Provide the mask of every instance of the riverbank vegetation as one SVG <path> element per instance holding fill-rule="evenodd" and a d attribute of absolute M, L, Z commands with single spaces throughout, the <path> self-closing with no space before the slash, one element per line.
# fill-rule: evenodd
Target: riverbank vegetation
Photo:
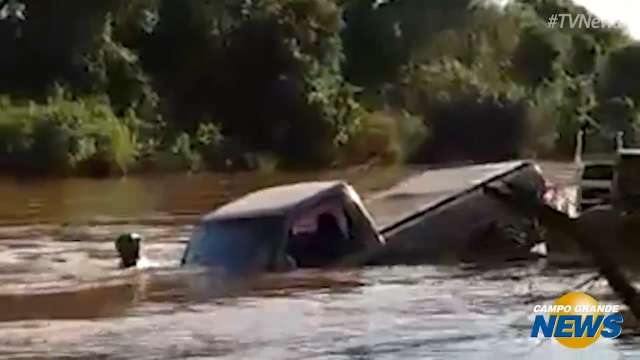
<path fill-rule="evenodd" d="M 558 13 L 588 14 L 587 10 L 564 0 L 514 0 L 503 6 L 490 1 L 458 0 L 213 0 L 66 0 L 63 7 L 55 0 L 2 0 L 0 12 L 0 171 L 7 173 L 107 176 L 139 171 L 216 170 L 256 169 L 261 167 L 304 168 L 354 164 L 373 161 L 435 163 L 449 161 L 493 161 L 522 156 L 568 156 L 572 153 L 576 131 L 587 124 L 608 134 L 623 129 L 631 141 L 639 118 L 640 86 L 634 80 L 640 47 L 620 28 L 548 28 L 548 17 Z"/>

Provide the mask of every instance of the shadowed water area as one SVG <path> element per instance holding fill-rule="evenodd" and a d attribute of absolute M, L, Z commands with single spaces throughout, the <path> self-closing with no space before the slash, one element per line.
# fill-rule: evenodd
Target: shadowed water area
<path fill-rule="evenodd" d="M 294 181 L 337 178 L 349 180 L 363 196 L 384 189 L 420 169 L 359 169 L 344 171 L 298 174 L 171 175 L 128 178 L 124 180 L 0 180 L 0 287 L 0 358 L 135 359 L 212 358 L 247 359 L 319 359 L 532 358 L 611 358 L 640 357 L 640 348 L 633 337 L 599 342 L 587 351 L 568 350 L 551 340 L 529 339 L 533 303 L 552 300 L 594 274 L 588 269 L 561 270 L 547 267 L 543 261 L 497 266 L 446 265 L 411 267 L 387 267 L 334 271 L 297 271 L 286 274 L 269 274 L 241 280 L 198 269 L 179 269 L 180 257 L 191 230 L 200 215 L 233 198 L 262 187 Z M 120 232 L 135 231 L 144 236 L 143 261 L 139 269 L 119 270 L 112 241 Z M 587 290 L 599 300 L 615 302 L 605 281 L 598 281 Z M 570 168 L 552 163 L 546 167 L 559 182 L 570 178 Z"/>

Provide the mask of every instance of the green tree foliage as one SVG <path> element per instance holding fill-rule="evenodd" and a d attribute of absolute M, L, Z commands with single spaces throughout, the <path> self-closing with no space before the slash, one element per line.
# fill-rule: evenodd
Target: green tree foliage
<path fill-rule="evenodd" d="M 407 107 L 415 113 L 421 113 L 429 131 L 429 137 L 422 147 L 422 151 L 414 156 L 414 160 L 431 162 L 473 160 L 481 161 L 499 160 L 517 156 L 528 130 L 524 114 L 526 108 L 522 98 L 523 90 L 514 84 L 506 83 L 499 84 L 491 82 L 492 78 L 483 78 L 475 67 L 470 68 L 456 60 L 445 59 L 428 65 L 419 65 L 408 70 L 403 88 Z M 511 134 L 507 139 L 502 134 Z"/>
<path fill-rule="evenodd" d="M 93 79 L 86 70 L 85 55 L 91 51 L 95 38 L 101 34 L 104 23 L 104 16 L 111 5 L 110 0 L 100 0 L 89 2 L 78 0 L 71 0 L 61 7 L 56 0 L 24 0 L 26 19 L 19 24 L 8 22 L 0 22 L 0 41 L 2 45 L 2 56 L 0 56 L 0 93 L 10 93 L 28 96 L 44 96 L 55 82 L 68 84 L 83 91 L 90 91 Z M 18 37 L 16 26 L 20 29 Z"/>
<path fill-rule="evenodd" d="M 23 173 L 29 173 L 42 175 L 78 173 L 92 175 L 124 174 L 129 170 L 136 160 L 138 149 L 138 140 L 133 125 L 137 120 L 132 112 L 121 118 L 115 116 L 106 100 L 98 98 L 89 98 L 78 100 L 69 100 L 63 92 L 41 105 L 30 103 L 13 103 L 7 99 L 3 100 L 0 107 L 0 169 Z"/>
<path fill-rule="evenodd" d="M 544 81 L 552 81 L 556 75 L 563 62 L 563 50 L 568 48 L 565 44 L 561 43 L 563 36 L 539 26 L 530 26 L 523 29 L 519 45 L 515 52 L 512 62 L 513 66 L 513 76 L 515 80 L 529 86 L 536 87 L 540 86 Z"/>
<path fill-rule="evenodd" d="M 347 57 L 345 71 L 348 79 L 358 85 L 375 86 L 394 79 L 402 66 L 409 62 L 413 53 L 428 45 L 434 35 L 443 30 L 454 28 L 463 24 L 468 20 L 468 11 L 473 3 L 469 0 L 432 1 L 414 0 L 392 1 L 364 0 L 355 0 L 348 3 L 345 12 L 346 25 L 342 35 L 346 48 L 345 53 Z"/>
<path fill-rule="evenodd" d="M 640 88 L 633 82 L 639 49 L 622 29 L 549 29 L 546 25 L 549 16 L 556 13 L 591 14 L 568 0 L 515 0 L 503 6 L 480 0 L 139 0 L 67 0 L 63 8 L 54 0 L 0 0 L 0 93 L 11 96 L 0 109 L 0 163 L 4 168 L 59 173 L 122 173 L 132 168 L 183 170 L 254 168 L 266 159 L 281 166 L 325 166 L 338 161 L 348 163 L 380 159 L 388 162 L 404 160 L 427 162 L 467 160 L 490 161 L 523 155 L 572 153 L 576 131 L 585 126 L 605 132 L 624 130 L 632 141 L 639 116 Z"/>
<path fill-rule="evenodd" d="M 636 80 L 640 74 L 640 70 L 638 66 L 640 59 L 640 44 L 635 44 L 613 51 L 609 56 L 604 66 L 601 85 L 599 88 L 599 95 L 604 98 L 629 97 L 636 102 L 640 102 L 640 85 Z"/>
<path fill-rule="evenodd" d="M 602 102 L 594 109 L 594 116 L 598 123 L 598 127 L 602 138 L 607 139 L 609 148 L 614 144 L 618 133 L 624 132 L 624 140 L 626 144 L 632 144 L 636 143 L 636 128 L 640 123 L 638 119 L 640 112 L 633 100 L 629 98 L 610 98 Z"/>
<path fill-rule="evenodd" d="M 569 60 L 566 70 L 568 73 L 574 76 L 588 75 L 594 73 L 601 60 L 602 52 L 602 48 L 593 37 L 585 34 L 577 34 L 572 37 L 572 45 L 570 49 Z"/>
<path fill-rule="evenodd" d="M 259 1 L 251 2 L 229 0 L 215 5 L 200 1 L 163 1 L 160 7 L 160 20 L 151 38 L 149 48 L 144 54 L 144 61 L 148 63 L 160 85 L 162 95 L 167 99 L 175 127 L 191 133 L 204 118 L 219 118 L 225 135 L 257 151 L 273 151 L 279 154 L 288 162 L 299 164 L 322 164 L 331 160 L 338 145 L 346 141 L 357 128 L 359 116 L 359 106 L 353 99 L 354 89 L 342 79 L 341 65 L 343 58 L 340 37 L 341 10 L 332 0 Z"/>

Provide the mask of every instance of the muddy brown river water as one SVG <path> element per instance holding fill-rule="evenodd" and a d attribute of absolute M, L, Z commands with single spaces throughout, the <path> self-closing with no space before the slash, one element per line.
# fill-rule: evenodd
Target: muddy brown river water
<path fill-rule="evenodd" d="M 544 261 L 484 267 L 465 265 L 369 268 L 344 271 L 298 271 L 287 274 L 270 274 L 247 279 L 234 279 L 200 269 L 180 269 L 177 264 L 193 224 L 201 214 L 230 199 L 257 188 L 296 180 L 346 178 L 363 194 L 382 189 L 417 169 L 354 169 L 349 171 L 299 174 L 172 175 L 109 180 L 27 180 L 5 179 L 0 181 L 0 358 L 14 359 L 338 359 L 574 359 L 615 359 L 640 357 L 640 347 L 634 337 L 600 341 L 584 351 L 569 350 L 550 340 L 529 338 L 533 302 L 548 302 L 594 274 L 590 269 L 560 269 L 548 267 Z M 143 261 L 139 269 L 119 270 L 112 242 L 117 233 L 133 230 L 144 235 Z M 589 292 L 600 300 L 616 302 L 603 280 L 590 285 Z M 545 166 L 558 181 L 569 181 L 571 170 L 560 163 Z"/>

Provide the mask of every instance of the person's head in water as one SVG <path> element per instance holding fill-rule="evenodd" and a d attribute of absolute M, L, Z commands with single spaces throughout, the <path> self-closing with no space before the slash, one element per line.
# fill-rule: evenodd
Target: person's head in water
<path fill-rule="evenodd" d="M 141 236 L 137 234 L 133 233 L 130 233 L 121 235 L 116 239 L 115 244 L 117 250 L 121 260 L 120 266 L 124 268 L 132 267 L 136 265 L 140 257 L 140 246 Z"/>

